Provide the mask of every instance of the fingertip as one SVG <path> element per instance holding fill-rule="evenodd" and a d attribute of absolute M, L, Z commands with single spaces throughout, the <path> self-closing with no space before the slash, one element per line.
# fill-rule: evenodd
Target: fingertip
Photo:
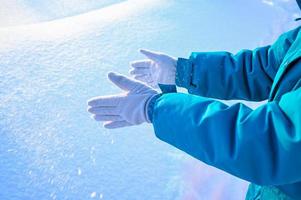
<path fill-rule="evenodd" d="M 134 69 L 135 69 L 139 62 L 140 63 L 141 63 L 140 59 L 139 61 L 132 61 L 130 62 L 130 66 Z"/>
<path fill-rule="evenodd" d="M 90 99 L 86 101 L 86 104 L 89 106 L 91 106 L 90 103 L 91 105 L 90 100 Z"/>
<path fill-rule="evenodd" d="M 90 109 L 93 108 L 89 106 L 86 110 L 88 112 L 90 112 Z"/>
<path fill-rule="evenodd" d="M 88 107 L 87 111 L 90 113 L 93 113 L 94 112 L 94 108 L 92 107 Z"/>
<path fill-rule="evenodd" d="M 89 107 L 93 107 L 95 104 L 96 97 L 94 97 L 92 98 L 88 100 L 87 99 L 87 104 Z"/>
<path fill-rule="evenodd" d="M 108 78 L 111 82 L 115 83 L 121 80 L 119 79 L 122 79 L 123 75 L 119 73 L 113 72 L 112 71 L 108 73 Z"/>
<path fill-rule="evenodd" d="M 109 71 L 107 75 L 110 80 L 114 75 L 115 77 L 116 73 L 112 71 Z"/>
<path fill-rule="evenodd" d="M 113 129 L 112 124 L 111 126 L 112 122 L 105 122 L 104 124 L 103 122 L 103 127 L 107 129 Z"/>
<path fill-rule="evenodd" d="M 94 114 L 94 115 L 91 116 L 91 118 L 92 118 L 96 121 L 101 121 L 98 117 L 98 116 Z"/>
<path fill-rule="evenodd" d="M 145 54 L 149 52 L 148 50 L 144 49 L 140 49 L 139 52 L 143 54 Z"/>
<path fill-rule="evenodd" d="M 89 106 L 93 106 L 93 99 L 92 98 L 88 100 L 87 101 L 87 105 Z"/>
<path fill-rule="evenodd" d="M 135 68 L 135 64 L 136 65 L 138 61 L 133 61 L 129 62 L 129 65 L 133 68 Z"/>
<path fill-rule="evenodd" d="M 134 69 L 130 69 L 129 72 L 130 75 L 134 75 L 135 74 L 135 70 Z"/>
<path fill-rule="evenodd" d="M 155 62 L 158 62 L 161 55 L 159 52 L 152 51 L 143 49 L 142 48 L 140 52 L 149 59 Z"/>

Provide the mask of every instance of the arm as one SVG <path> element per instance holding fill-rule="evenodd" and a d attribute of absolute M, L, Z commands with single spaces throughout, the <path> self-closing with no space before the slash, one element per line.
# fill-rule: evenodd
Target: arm
<path fill-rule="evenodd" d="M 246 100 L 259 101 L 267 99 L 276 73 L 286 53 L 296 38 L 300 28 L 282 34 L 279 38 L 272 46 L 261 47 L 254 50 L 243 50 L 235 55 L 227 52 L 214 52 L 192 53 L 189 59 L 179 58 L 177 63 L 176 84 L 187 89 L 189 93 L 209 97 L 221 99 L 242 99 Z"/>
<path fill-rule="evenodd" d="M 301 113 L 294 110 L 301 109 L 301 88 L 298 92 L 283 97 L 279 104 L 276 102 L 270 102 L 254 110 L 240 103 L 232 106 L 228 106 L 220 102 L 192 95 L 180 94 L 164 94 L 153 99 L 149 107 L 149 114 L 157 137 L 198 159 L 208 164 L 223 170 L 231 174 L 254 183 L 262 185 L 276 185 L 292 183 L 301 180 L 301 157 L 297 155 L 301 150 Z M 292 99 L 294 99 L 294 103 L 298 103 L 299 106 L 292 105 Z"/>

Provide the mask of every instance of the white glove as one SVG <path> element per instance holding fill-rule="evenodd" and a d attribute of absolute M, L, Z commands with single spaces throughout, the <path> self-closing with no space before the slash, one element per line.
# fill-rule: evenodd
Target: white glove
<path fill-rule="evenodd" d="M 175 85 L 176 68 L 177 60 L 177 59 L 168 55 L 162 53 L 150 51 L 148 50 L 140 50 L 141 53 L 145 55 L 148 59 L 146 60 L 142 60 L 131 62 L 130 64 L 132 68 L 129 73 L 136 79 L 146 83 L 151 86 L 155 88 L 158 88 L 158 84 L 169 85 Z"/>
<path fill-rule="evenodd" d="M 104 121 L 104 127 L 109 129 L 118 128 L 140 124 L 144 122 L 150 122 L 148 118 L 147 112 L 148 104 L 150 99 L 157 94 L 157 91 L 138 81 L 134 80 L 122 75 L 111 72 L 108 75 L 108 79 L 121 89 L 125 91 L 125 93 L 109 96 L 101 96 L 93 98 L 88 101 L 88 112 L 94 114 L 93 117 L 96 121 Z"/>

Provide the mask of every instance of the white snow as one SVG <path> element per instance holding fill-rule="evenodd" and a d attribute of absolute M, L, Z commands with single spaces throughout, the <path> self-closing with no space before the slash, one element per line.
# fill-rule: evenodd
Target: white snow
<path fill-rule="evenodd" d="M 88 11 L 100 9 L 107 6 L 124 1 L 124 0 L 68 0 L 49 0 L 45 1 L 25 0 L 1 0 L 0 15 L 0 27 L 7 26 L 15 26 L 25 24 L 31 24 L 38 23 L 44 21 L 49 21 L 66 17 L 73 16 L 88 12 Z"/>
<path fill-rule="evenodd" d="M 91 198 L 95 198 L 97 193 L 96 192 L 92 192 L 90 196 Z"/>
<path fill-rule="evenodd" d="M 79 177 L 82 173 L 82 172 L 81 168 L 78 168 L 77 173 Z"/>

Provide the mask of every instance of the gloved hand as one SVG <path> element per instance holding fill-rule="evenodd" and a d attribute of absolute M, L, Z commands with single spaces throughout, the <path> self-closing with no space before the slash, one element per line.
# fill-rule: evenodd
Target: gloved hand
<path fill-rule="evenodd" d="M 121 89 L 125 91 L 125 93 L 109 96 L 101 96 L 93 98 L 88 101 L 88 111 L 93 114 L 93 118 L 97 121 L 104 121 L 104 127 L 109 129 L 118 128 L 140 124 L 144 122 L 150 122 L 148 118 L 147 112 L 148 104 L 150 99 L 157 94 L 157 91 L 138 81 L 134 80 L 122 75 L 111 72 L 108 75 L 108 79 Z"/>
<path fill-rule="evenodd" d="M 162 53 L 150 51 L 148 50 L 140 50 L 141 53 L 145 55 L 148 59 L 147 60 L 143 60 L 135 61 L 130 64 L 132 68 L 129 73 L 136 79 L 146 83 L 151 86 L 155 88 L 158 88 L 158 84 L 169 85 L 175 85 L 175 83 L 176 67 L 177 59 L 168 55 Z"/>

